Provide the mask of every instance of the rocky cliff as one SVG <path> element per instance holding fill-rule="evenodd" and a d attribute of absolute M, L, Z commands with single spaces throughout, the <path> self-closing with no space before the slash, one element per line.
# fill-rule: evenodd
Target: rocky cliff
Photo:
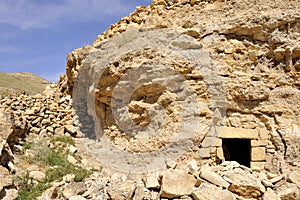
<path fill-rule="evenodd" d="M 32 96 L 23 95 L 3 99 L 0 103 L 3 114 L 1 124 L 2 151 L 0 155 L 4 181 L 0 181 L 0 198 L 11 199 L 15 197 L 31 199 L 41 195 L 40 199 L 230 199 L 300 199 L 299 167 L 300 131 L 299 113 L 300 97 L 299 91 L 300 49 L 300 1 L 236 0 L 226 1 L 174 0 L 154 0 L 149 7 L 140 6 L 129 16 L 122 19 L 96 38 L 93 45 L 74 50 L 67 57 L 66 75 L 61 77 L 58 85 L 51 85 L 43 94 Z M 13 183 L 13 177 L 20 178 Z"/>
<path fill-rule="evenodd" d="M 212 94 L 206 93 L 208 82 L 187 59 L 177 58 L 158 45 L 152 46 L 153 42 L 157 44 L 165 39 L 163 30 L 175 30 L 177 35 L 188 37 L 208 53 L 211 61 L 217 72 L 219 83 L 215 82 L 211 84 L 222 84 L 226 103 L 226 119 L 222 122 L 223 126 L 248 129 L 265 129 L 268 134 L 267 138 L 268 147 L 276 149 L 276 153 L 266 157 L 269 170 L 283 170 L 281 162 L 287 163 L 291 166 L 298 165 L 299 139 L 298 127 L 299 103 L 299 77 L 298 73 L 300 53 L 299 44 L 299 1 L 284 2 L 280 1 L 215 1 L 209 3 L 205 1 L 171 1 L 158 0 L 148 7 L 138 6 L 137 10 L 110 27 L 107 31 L 97 37 L 93 45 L 75 50 L 68 55 L 67 72 L 66 78 L 60 83 L 66 92 L 71 94 L 74 87 L 74 83 L 80 68 L 92 78 L 99 78 L 96 71 L 100 69 L 99 65 L 107 65 L 108 71 L 102 75 L 106 78 L 99 80 L 96 95 L 97 117 L 102 119 L 102 124 L 104 118 L 107 123 L 100 125 L 108 129 L 115 123 L 113 119 L 110 104 L 113 88 L 127 70 L 146 63 L 152 63 L 171 66 L 185 77 L 197 95 L 198 101 L 206 105 L 201 114 L 204 121 L 212 118 L 212 108 L 209 104 L 213 101 Z M 147 123 L 145 113 L 141 113 L 149 104 L 150 93 L 163 94 L 161 87 L 155 90 L 150 88 L 136 92 L 129 109 L 136 118 L 132 119 L 138 124 Z M 117 37 L 122 38 L 124 46 L 128 45 L 127 49 L 118 47 L 110 51 L 117 42 Z M 136 42 L 129 38 L 136 29 L 140 33 L 135 35 Z M 148 39 L 149 44 L 144 40 L 137 41 L 146 35 L 150 35 Z M 181 49 L 194 47 L 184 47 L 186 41 L 180 41 Z M 108 59 L 109 63 L 102 62 L 100 58 Z M 160 99 L 151 100 L 152 104 Z M 175 116 L 169 116 L 175 122 Z M 86 64 L 81 63 L 86 57 Z M 154 36 L 157 40 L 150 41 Z M 140 48 L 150 48 L 144 51 Z M 170 108 L 173 112 L 175 108 Z"/>

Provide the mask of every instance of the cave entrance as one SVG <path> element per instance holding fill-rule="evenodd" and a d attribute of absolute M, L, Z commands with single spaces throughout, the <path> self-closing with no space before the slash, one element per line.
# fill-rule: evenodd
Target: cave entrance
<path fill-rule="evenodd" d="M 234 139 L 228 138 L 230 139 L 225 138 L 227 139 L 222 139 L 222 145 L 225 161 L 235 161 L 242 165 L 247 166 L 245 167 L 250 167 L 251 153 L 251 140 L 249 139 Z"/>

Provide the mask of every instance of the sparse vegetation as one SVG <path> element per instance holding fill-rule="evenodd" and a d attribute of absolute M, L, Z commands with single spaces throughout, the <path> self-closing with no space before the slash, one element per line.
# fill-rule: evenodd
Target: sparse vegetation
<path fill-rule="evenodd" d="M 31 200 L 35 199 L 42 194 L 42 192 L 50 188 L 50 184 L 48 183 L 38 183 L 36 186 L 34 183 L 32 179 L 33 178 L 30 178 L 28 173 L 27 173 L 22 177 L 17 177 L 16 180 L 19 184 L 20 185 L 20 189 L 18 193 L 18 198 L 15 200 Z"/>
<path fill-rule="evenodd" d="M 53 143 L 57 142 L 61 142 L 72 145 L 75 145 L 75 142 L 73 138 L 72 137 L 63 135 L 64 136 L 55 136 L 51 138 L 51 142 Z"/>
<path fill-rule="evenodd" d="M 62 181 L 64 176 L 68 174 L 75 174 L 74 182 L 81 182 L 92 173 L 92 172 L 81 167 L 73 164 L 69 162 L 67 158 L 70 154 L 67 152 L 60 146 L 54 145 L 57 143 L 64 143 L 65 146 L 70 145 L 74 145 L 75 141 L 71 137 L 65 136 L 56 136 L 58 137 L 53 137 L 49 140 L 54 146 L 54 148 L 50 148 L 48 144 L 47 140 L 43 140 L 36 142 L 26 142 L 23 144 L 24 150 L 32 150 L 33 156 L 28 158 L 28 156 L 23 156 L 23 160 L 31 164 L 35 164 L 41 166 L 45 169 L 46 178 L 41 182 L 34 184 L 33 180 L 29 177 L 28 173 L 22 177 L 18 177 L 17 182 L 19 183 L 20 187 L 18 200 L 24 200 L 35 199 L 42 194 L 42 192 L 49 188 L 52 182 L 57 181 Z"/>

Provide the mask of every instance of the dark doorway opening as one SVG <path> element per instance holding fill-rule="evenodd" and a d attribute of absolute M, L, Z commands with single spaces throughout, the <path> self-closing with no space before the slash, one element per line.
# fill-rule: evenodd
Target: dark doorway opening
<path fill-rule="evenodd" d="M 250 167 L 251 153 L 251 143 L 250 139 L 222 139 L 222 146 L 225 159 L 225 161 L 237 161 L 238 163 L 247 167 Z"/>

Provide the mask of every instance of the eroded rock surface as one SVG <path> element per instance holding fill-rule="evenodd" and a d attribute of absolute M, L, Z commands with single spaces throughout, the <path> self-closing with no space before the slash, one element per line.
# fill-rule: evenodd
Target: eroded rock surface
<path fill-rule="evenodd" d="M 300 199 L 299 173 L 300 123 L 299 119 L 300 101 L 299 83 L 300 59 L 300 1 L 243 0 L 221 1 L 178 0 L 155 0 L 149 7 L 141 6 L 97 37 L 93 45 L 74 50 L 67 57 L 66 75 L 62 76 L 57 86 L 52 84 L 43 94 L 32 96 L 23 95 L 1 99 L 0 104 L 0 175 L 0 198 L 13 199 L 19 186 L 14 185 L 12 173 L 20 174 L 24 171 L 14 168 L 16 152 L 30 159 L 35 155 L 34 150 L 22 149 L 23 138 L 29 135 L 39 140 L 46 138 L 45 147 L 55 148 L 50 138 L 54 136 L 69 136 L 76 137 L 76 144 L 64 146 L 59 142 L 69 154 L 67 160 L 75 166 L 93 169 L 93 173 L 87 179 L 74 183 L 76 177 L 72 174 L 65 175 L 60 182 L 52 182 L 48 189 L 44 191 L 40 199 L 173 199 L 273 199 Z M 249 168 L 236 162 L 230 162 L 230 151 L 223 145 L 225 140 L 231 138 L 249 140 Z M 36 165 L 27 170 L 35 185 L 44 181 L 45 173 Z M 98 150 L 104 146 L 102 135 L 110 145 L 104 152 Z M 139 174 L 132 173 L 136 169 L 145 171 Z M 145 84 L 132 84 L 140 81 Z M 121 165 L 125 160 L 126 166 Z M 165 148 L 170 151 L 161 151 Z"/>

